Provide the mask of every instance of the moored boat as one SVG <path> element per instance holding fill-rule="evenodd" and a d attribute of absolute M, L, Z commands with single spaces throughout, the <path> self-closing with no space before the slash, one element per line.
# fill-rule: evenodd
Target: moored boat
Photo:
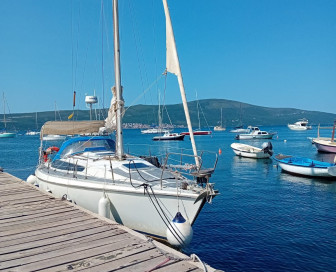
<path fill-rule="evenodd" d="M 262 131 L 257 127 L 254 127 L 250 126 L 248 127 L 249 131 L 248 133 L 237 134 L 236 137 L 237 140 L 254 139 L 272 139 L 276 132 L 272 132 Z"/>
<path fill-rule="evenodd" d="M 163 162 L 159 163 L 157 159 L 152 157 L 147 158 L 130 155 L 124 152 L 122 126 L 123 104 L 121 81 L 118 12 L 117 0 L 113 0 L 114 30 L 115 76 L 116 86 L 112 88 L 113 96 L 108 116 L 104 121 L 83 121 L 49 122 L 45 123 L 41 130 L 41 140 L 45 134 L 52 135 L 89 135 L 70 138 L 65 141 L 54 157 L 41 147 L 40 162 L 35 172 L 35 177 L 29 177 L 30 182 L 51 193 L 58 197 L 69 200 L 83 207 L 138 231 L 163 239 L 168 239 L 172 236 L 177 240 L 179 245 L 183 246 L 190 242 L 191 237 L 185 237 L 177 228 L 174 220 L 178 214 L 179 222 L 183 221 L 189 226 L 193 224 L 205 204 L 213 199 L 219 193 L 209 181 L 217 163 L 217 156 L 214 152 L 214 164 L 208 168 L 204 167 L 210 162 L 208 157 L 203 161 L 202 156 L 198 155 L 193 134 L 190 135 L 193 154 L 167 152 Z M 167 72 L 177 75 L 189 132 L 192 131 L 191 122 L 184 89 L 167 2 L 163 0 L 166 17 L 167 37 Z M 110 133 L 115 130 L 116 141 L 109 136 L 93 136 L 102 131 L 102 126 Z M 185 164 L 181 162 L 186 156 L 188 160 Z M 156 161 L 155 166 L 149 161 Z M 54 147 L 50 152 L 58 150 Z"/>
<path fill-rule="evenodd" d="M 160 136 L 156 136 L 151 139 L 154 141 L 183 141 L 185 136 L 186 135 L 184 135 L 177 133 L 165 133 L 164 135 Z"/>
<path fill-rule="evenodd" d="M 232 149 L 237 156 L 259 159 L 270 158 L 273 154 L 273 147 L 270 141 L 269 143 L 264 143 L 261 148 L 255 147 L 250 145 L 238 143 L 232 143 L 231 146 Z"/>
<path fill-rule="evenodd" d="M 289 129 L 299 131 L 308 130 L 312 129 L 312 127 L 308 125 L 308 120 L 304 118 L 299 120 L 293 124 L 289 124 L 287 125 Z"/>
<path fill-rule="evenodd" d="M 335 163 L 331 163 L 314 160 L 304 157 L 299 157 L 287 156 L 280 154 L 274 157 L 275 161 L 276 161 L 281 169 L 287 172 L 298 175 L 317 177 L 321 177 L 336 178 L 335 171 L 336 173 L 336 167 Z"/>
<path fill-rule="evenodd" d="M 336 121 L 334 121 L 334 123 L 333 127 L 322 127 L 318 126 L 318 137 L 312 139 L 312 142 L 316 147 L 319 152 L 336 153 L 336 149 L 335 134 Z M 329 129 L 332 128 L 332 133 L 331 138 L 326 138 L 320 137 L 320 129 Z"/>

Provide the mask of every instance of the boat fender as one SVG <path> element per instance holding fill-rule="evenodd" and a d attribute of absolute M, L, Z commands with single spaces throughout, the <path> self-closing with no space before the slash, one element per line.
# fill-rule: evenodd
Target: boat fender
<path fill-rule="evenodd" d="M 191 226 L 189 222 L 184 218 L 180 212 L 177 212 L 174 218 L 170 223 L 168 228 L 167 229 L 166 233 L 168 242 L 173 246 L 180 247 L 184 247 L 188 245 L 191 241 L 193 236 L 193 231 Z"/>
<path fill-rule="evenodd" d="M 27 178 L 26 182 L 33 185 L 37 183 L 37 179 L 35 175 L 31 175 Z"/>
<path fill-rule="evenodd" d="M 99 215 L 104 217 L 109 218 L 110 210 L 110 201 L 107 197 L 105 193 L 104 193 L 102 197 L 99 199 L 98 206 L 98 213 Z"/>

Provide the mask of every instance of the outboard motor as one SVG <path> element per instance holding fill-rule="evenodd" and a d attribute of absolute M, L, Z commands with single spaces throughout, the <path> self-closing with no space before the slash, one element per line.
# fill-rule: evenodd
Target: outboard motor
<path fill-rule="evenodd" d="M 266 143 L 266 142 L 262 144 L 262 151 L 263 149 L 264 153 L 268 153 L 271 157 L 273 154 L 273 147 L 271 142 Z"/>

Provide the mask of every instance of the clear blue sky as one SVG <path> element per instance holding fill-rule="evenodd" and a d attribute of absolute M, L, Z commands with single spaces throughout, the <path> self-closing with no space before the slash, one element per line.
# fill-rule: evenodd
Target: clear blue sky
<path fill-rule="evenodd" d="M 218 98 L 234 100 L 267 107 L 288 107 L 336 113 L 336 0 L 213 0 L 209 1 L 169 0 L 169 4 L 188 100 L 195 100 L 196 91 L 199 99 Z M 72 90 L 77 92 L 77 108 L 85 109 L 84 96 L 96 92 L 106 107 L 111 99 L 110 87 L 114 85 L 113 66 L 111 1 L 103 1 L 103 21 L 100 0 L 0 0 L 0 93 L 5 92 L 11 113 L 53 110 L 55 101 L 58 109 L 72 109 Z M 158 89 L 163 100 L 164 82 L 163 78 L 142 96 L 144 91 L 158 78 L 165 68 L 165 21 L 161 0 L 120 0 L 122 79 L 126 104 L 158 104 Z M 165 104 L 173 104 L 181 102 L 175 79 L 171 74 L 168 78 Z"/>

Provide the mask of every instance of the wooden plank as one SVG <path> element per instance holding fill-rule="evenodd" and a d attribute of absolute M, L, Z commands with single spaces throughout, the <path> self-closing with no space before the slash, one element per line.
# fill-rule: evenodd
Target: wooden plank
<path fill-rule="evenodd" d="M 48 199 L 39 202 L 35 202 L 23 204 L 13 205 L 1 205 L 0 208 L 0 214 L 10 214 L 14 212 L 20 211 L 33 210 L 43 210 L 44 208 L 53 207 L 64 206 L 64 201 L 57 199 Z"/>
<path fill-rule="evenodd" d="M 101 229 L 95 228 L 87 232 L 85 236 L 59 242 L 59 243 L 50 244 L 36 248 L 33 248 L 17 252 L 6 254 L 0 256 L 1 261 L 6 261 L 13 260 L 30 256 L 36 256 L 42 253 L 58 250 L 69 247 L 73 245 L 93 240 L 101 239 L 115 235 L 126 233 L 125 231 L 118 229 L 111 231 L 109 229 L 105 231 L 101 231 Z"/>
<path fill-rule="evenodd" d="M 119 230 L 115 230 L 115 233 L 109 233 L 99 239 L 96 239 L 96 236 L 92 236 L 88 239 L 82 241 L 78 243 L 68 243 L 66 247 L 57 247 L 47 251 L 43 250 L 35 251 L 35 254 L 30 254 L 24 257 L 20 255 L 20 258 L 7 260 L 2 260 L 1 255 L 0 258 L 1 262 L 0 265 L 0 269 L 7 269 L 18 266 L 27 265 L 34 263 L 47 263 L 53 262 L 55 258 L 60 260 L 72 254 L 79 255 L 74 252 L 80 252 L 84 249 L 89 249 L 107 245 L 112 243 L 113 240 L 119 240 L 123 241 L 130 235 L 127 233 L 119 233 Z M 52 255 L 52 260 L 49 259 Z M 57 245 L 62 245 L 61 243 Z M 34 266 L 37 267 L 38 265 Z"/>
<path fill-rule="evenodd" d="M 39 196 L 34 198 L 23 199 L 19 199 L 11 201 L 7 201 L 2 203 L 0 203 L 0 206 L 7 205 L 14 205 L 30 203 L 35 202 L 43 201 L 49 199 L 55 199 L 54 197 L 45 195 L 44 196 L 43 194 Z"/>
<path fill-rule="evenodd" d="M 74 227 L 90 224 L 90 225 L 99 226 L 100 226 L 104 224 L 100 221 L 94 218 L 85 221 L 73 222 L 70 224 L 64 224 L 50 228 L 46 228 L 37 230 L 32 230 L 28 232 L 24 232 L 16 233 L 13 234 L 0 237 L 0 242 L 4 242 L 4 241 L 20 239 L 32 236 L 35 236 L 50 232 L 62 230 L 70 228 L 76 228 Z"/>
<path fill-rule="evenodd" d="M 23 220 L 31 218 L 38 217 L 54 213 L 60 213 L 64 211 L 75 210 L 73 207 L 67 206 L 60 206 L 56 207 L 53 207 L 45 208 L 41 210 L 34 210 L 28 209 L 24 211 L 8 213 L 3 215 L 0 212 L 0 224 L 10 222 L 14 222 Z"/>
<path fill-rule="evenodd" d="M 102 231 L 106 231 L 106 227 L 102 226 L 101 227 L 89 229 L 85 229 L 77 232 L 64 233 L 66 234 L 60 236 L 48 238 L 49 239 L 43 239 L 32 241 L 29 243 L 19 244 L 0 248 L 0 254 L 5 254 L 17 252 L 24 250 L 27 250 L 32 248 L 36 248 L 52 244 L 58 243 L 80 237 L 84 237 L 91 234 L 92 232 L 96 232 L 98 230 Z M 121 233 L 117 231 L 114 233 L 113 231 L 112 235 L 116 234 L 120 234 Z"/>
<path fill-rule="evenodd" d="M 4 211 L 2 211 L 6 209 L 0 209 L 0 220 L 8 219 L 18 217 L 26 216 L 35 214 L 39 214 L 43 211 L 45 212 L 53 210 L 69 209 L 70 207 L 71 206 L 66 206 L 58 204 L 59 205 L 51 205 L 42 207 L 39 205 L 32 208 L 31 206 L 22 207 L 20 210 L 19 207 L 17 207 Z"/>
<path fill-rule="evenodd" d="M 127 233 L 106 239 L 98 240 L 95 244 L 93 241 L 90 245 L 77 247 L 77 245 L 74 245 L 66 250 L 59 253 L 60 255 L 55 254 L 55 252 L 50 253 L 46 253 L 43 260 L 41 260 L 41 255 L 38 255 L 34 262 L 28 264 L 24 264 L 19 267 L 21 272 L 29 271 L 33 271 L 40 270 L 53 267 L 57 265 L 66 264 L 82 260 L 106 253 L 110 251 L 127 247 L 128 244 L 138 243 L 142 242 L 138 238 L 132 237 Z M 125 238 L 117 241 L 117 238 Z M 0 268 L 1 270 L 2 263 L 0 263 Z M 103 241 L 106 244 L 102 244 Z"/>
<path fill-rule="evenodd" d="M 55 227 L 62 225 L 66 225 L 68 224 L 70 225 L 75 222 L 84 222 L 92 218 L 88 217 L 83 217 L 83 212 L 79 211 L 69 216 L 65 216 L 61 218 L 57 221 L 56 222 L 52 222 L 46 221 L 48 222 L 43 222 L 43 224 L 27 226 L 28 225 L 20 225 L 15 228 L 10 228 L 6 230 L 0 231 L 0 237 L 2 236 L 13 235 L 23 233 L 27 233 L 31 231 L 36 231 L 50 228 Z"/>
<path fill-rule="evenodd" d="M 77 225 L 79 226 L 63 229 L 56 231 L 48 232 L 41 234 L 32 236 L 28 236 L 24 238 L 18 239 L 12 239 L 5 241 L 0 240 L 1 241 L 0 248 L 0 253 L 2 248 L 17 245 L 23 244 L 46 239 L 50 239 L 54 237 L 63 236 L 73 233 L 80 232 L 85 230 L 89 230 L 93 228 L 95 228 L 112 229 L 108 226 L 104 226 L 97 224 L 87 224 L 83 225 Z"/>
<path fill-rule="evenodd" d="M 23 199 L 28 199 L 33 198 L 37 196 L 43 196 L 39 191 L 31 191 L 27 193 L 24 193 L 26 192 L 20 194 L 14 195 L 10 195 L 1 197 L 0 201 L 0 205 L 3 202 L 16 201 L 14 200 L 20 199 L 25 200 Z M 44 196 L 47 197 L 45 194 Z"/>
<path fill-rule="evenodd" d="M 7 231 L 11 229 L 16 228 L 17 230 L 21 229 L 22 230 L 28 227 L 39 227 L 39 225 L 41 225 L 49 223 L 53 223 L 57 225 L 60 218 L 59 214 L 55 214 L 57 215 L 50 216 L 47 218 L 41 218 L 29 220 L 27 220 L 24 222 L 19 222 L 15 224 L 14 223 L 0 224 L 0 236 L 4 235 L 3 234 L 2 231 Z M 81 211 L 70 211 L 62 214 L 62 217 L 69 219 L 73 217 L 83 217 L 84 213 Z"/>

